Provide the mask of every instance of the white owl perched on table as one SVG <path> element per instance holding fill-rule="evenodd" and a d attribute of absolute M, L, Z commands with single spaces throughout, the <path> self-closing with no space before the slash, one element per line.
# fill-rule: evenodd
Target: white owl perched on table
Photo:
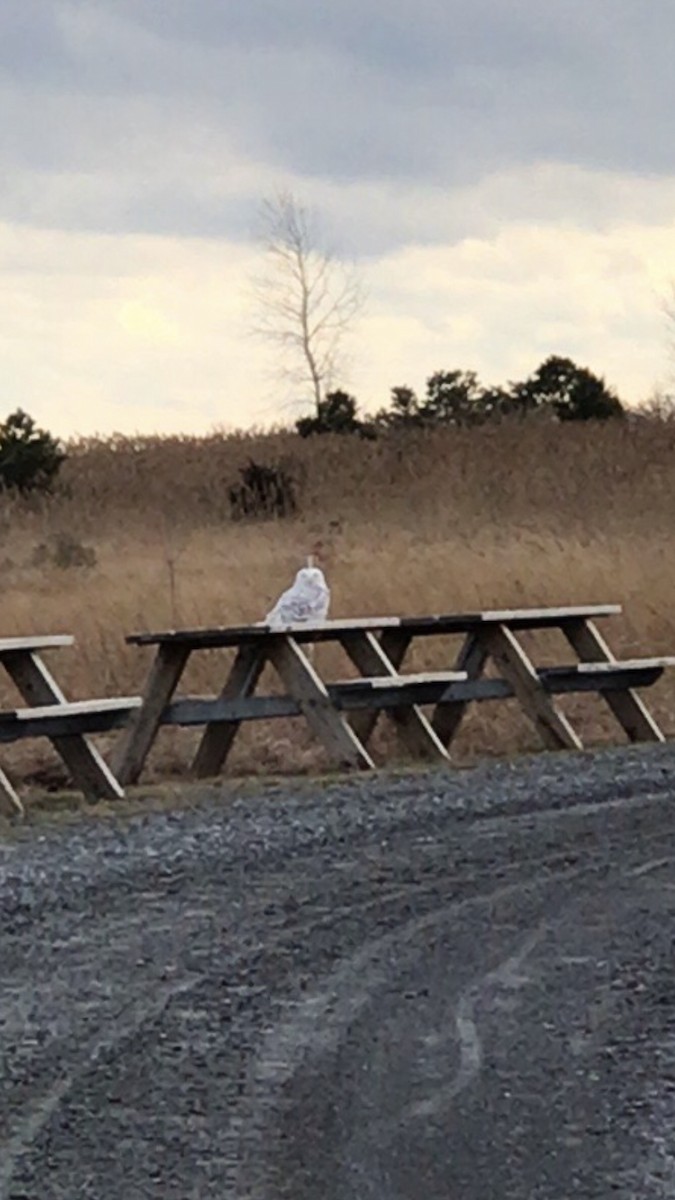
<path fill-rule="evenodd" d="M 330 592 L 323 573 L 318 567 L 309 566 L 299 570 L 292 586 L 283 593 L 265 618 L 265 624 L 274 627 L 306 622 L 319 622 L 326 619 L 330 601 Z"/>

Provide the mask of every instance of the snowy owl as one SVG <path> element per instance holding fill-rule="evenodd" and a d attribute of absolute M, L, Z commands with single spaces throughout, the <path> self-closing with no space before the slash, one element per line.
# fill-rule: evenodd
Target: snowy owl
<path fill-rule="evenodd" d="M 275 627 L 302 622 L 313 622 L 326 620 L 330 601 L 330 592 L 322 571 L 314 566 L 299 569 L 292 587 L 283 592 L 265 619 L 265 624 Z"/>

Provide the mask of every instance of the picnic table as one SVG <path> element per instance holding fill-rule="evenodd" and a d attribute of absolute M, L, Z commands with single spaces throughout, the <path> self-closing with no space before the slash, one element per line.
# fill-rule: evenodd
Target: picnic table
<path fill-rule="evenodd" d="M 664 735 L 635 688 L 651 686 L 675 658 L 642 658 L 618 662 L 594 622 L 621 612 L 620 604 L 487 611 L 435 616 L 349 619 L 271 628 L 265 624 L 132 634 L 125 640 L 138 647 L 153 647 L 155 654 L 142 694 L 142 702 L 128 722 L 111 758 L 115 774 L 121 785 L 137 781 L 161 725 L 206 726 L 191 768 L 198 777 L 214 776 L 222 769 L 242 721 L 302 716 L 339 766 L 374 767 L 368 744 L 380 712 L 388 713 L 408 749 L 418 756 L 448 761 L 448 750 L 469 704 L 515 697 L 548 748 L 582 748 L 581 739 L 553 699 L 558 694 L 590 691 L 600 693 L 630 740 L 664 741 Z M 213 649 L 234 650 L 234 658 L 219 695 L 210 697 L 175 696 L 177 688 L 191 654 Z M 448 670 L 411 674 L 401 672 L 405 656 L 415 639 L 461 634 L 462 646 Z M 518 636 L 525 630 L 560 629 L 575 655 L 574 663 L 542 668 L 535 666 Z M 329 682 L 321 678 L 306 651 L 309 646 L 327 642 L 339 643 L 359 676 Z M 256 694 L 265 664 L 273 665 L 286 690 L 284 695 Z M 490 659 L 499 670 L 499 677 L 484 677 Z M 434 706 L 429 716 L 422 707 Z"/>
<path fill-rule="evenodd" d="M 0 742 L 6 743 L 29 737 L 46 736 L 67 767 L 76 786 L 88 797 L 116 799 L 124 795 L 122 787 L 96 748 L 85 735 L 90 732 L 98 732 L 116 727 L 125 721 L 130 711 L 141 703 L 139 697 L 68 702 L 57 682 L 42 658 L 42 651 L 73 645 L 75 638 L 69 634 L 0 638 L 0 663 L 29 707 L 0 711 Z M 23 815 L 23 805 L 6 773 L 0 767 L 0 804 L 14 814 Z"/>

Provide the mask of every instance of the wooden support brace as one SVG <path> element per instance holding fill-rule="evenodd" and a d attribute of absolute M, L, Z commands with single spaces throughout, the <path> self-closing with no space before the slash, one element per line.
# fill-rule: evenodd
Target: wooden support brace
<path fill-rule="evenodd" d="M 582 742 L 567 719 L 557 708 L 543 686 L 532 663 L 513 633 L 503 624 L 494 627 L 484 635 L 489 653 L 501 671 L 504 678 L 511 684 L 524 712 L 534 724 L 546 746 L 552 749 L 566 748 L 579 750 L 583 748 Z"/>
<path fill-rule="evenodd" d="M 142 704 L 132 718 L 114 749 L 112 756 L 113 770 L 122 785 L 135 782 L 139 777 L 161 721 L 163 713 L 172 696 L 179 681 L 190 653 L 189 646 L 179 645 L 160 645 L 146 683 L 142 699 Z"/>
<path fill-rule="evenodd" d="M 469 682 L 481 678 L 489 653 L 485 639 L 480 633 L 471 632 L 466 637 L 457 658 L 454 669 L 466 672 Z M 449 747 L 459 728 L 468 706 L 468 702 L 460 701 L 437 705 L 432 716 L 432 726 L 443 746 Z"/>
<path fill-rule="evenodd" d="M 9 816 L 22 818 L 25 814 L 24 807 L 18 795 L 4 771 L 0 767 L 0 810 L 4 810 Z"/>
<path fill-rule="evenodd" d="M 363 767 L 373 769 L 375 764 L 344 717 L 334 706 L 323 682 L 294 639 L 288 635 L 281 635 L 269 645 L 268 656 L 291 697 L 297 701 L 310 727 L 339 765 Z"/>
<path fill-rule="evenodd" d="M 603 693 L 604 700 L 632 742 L 642 741 L 665 742 L 665 736 L 642 699 L 632 688 L 624 691 L 608 691 Z M 592 620 L 580 619 L 565 623 L 562 627 L 563 634 L 582 662 L 616 662 L 615 656 Z"/>
<path fill-rule="evenodd" d="M 448 760 L 449 756 L 445 748 L 435 733 L 426 717 L 418 706 L 403 706 L 387 710 L 389 716 L 395 723 L 402 739 L 413 755 L 423 758 Z M 381 676 L 397 677 L 397 669 L 375 636 L 369 632 L 355 632 L 341 636 L 340 641 L 348 656 L 364 677 Z M 363 745 L 363 733 L 360 739 Z"/>
<path fill-rule="evenodd" d="M 211 777 L 218 774 L 225 762 L 241 723 L 237 721 L 215 721 L 208 724 L 202 737 L 192 765 L 192 772 L 199 778 Z M 251 696 L 254 692 L 266 661 L 266 653 L 262 647 L 244 646 L 239 648 L 227 680 L 218 697 L 223 701 L 240 700 Z"/>
<path fill-rule="evenodd" d="M 123 788 L 94 745 L 83 734 L 53 735 L 49 740 L 71 773 L 74 782 L 86 796 L 95 798 L 118 799 L 124 795 Z M 37 652 L 18 650 L 3 655 L 2 662 L 25 701 L 32 706 L 48 706 L 66 703 L 66 698 Z"/>
<path fill-rule="evenodd" d="M 363 674 L 373 674 L 397 672 L 402 664 L 413 636 L 404 629 L 396 627 L 384 630 L 379 640 L 372 631 L 367 631 L 371 647 L 373 642 L 377 645 L 378 665 L 374 671 L 364 670 L 352 655 L 350 648 L 341 636 L 340 641 L 351 660 Z M 363 746 L 367 745 L 373 733 L 379 717 L 379 711 L 364 710 L 353 715 L 350 724 Z M 358 639 L 363 631 L 349 631 L 348 639 L 355 633 Z M 383 669 L 383 659 L 387 661 L 388 669 Z"/>

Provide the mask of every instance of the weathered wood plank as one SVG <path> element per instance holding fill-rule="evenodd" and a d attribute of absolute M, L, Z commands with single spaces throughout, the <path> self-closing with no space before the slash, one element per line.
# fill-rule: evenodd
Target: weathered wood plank
<path fill-rule="evenodd" d="M 456 660 L 455 669 L 466 672 L 468 680 L 477 681 L 482 675 L 489 653 L 486 643 L 479 632 L 473 631 L 467 634 Z M 439 739 L 448 748 L 458 731 L 468 706 L 468 701 L 458 701 L 453 703 L 442 703 L 437 706 L 432 717 L 432 725 Z"/>
<path fill-rule="evenodd" d="M 621 660 L 614 658 L 608 661 L 584 661 L 568 665 L 545 668 L 546 673 L 553 677 L 557 674 L 575 673 L 577 676 L 601 679 L 606 675 L 612 675 L 619 671 L 641 673 L 657 672 L 662 674 L 664 669 L 675 665 L 675 657 L 666 656 L 660 657 L 654 656 L 645 658 Z"/>
<path fill-rule="evenodd" d="M 605 692 L 604 699 L 631 742 L 644 741 L 665 742 L 665 736 L 644 702 L 631 688 L 622 691 Z M 564 636 L 582 661 L 595 661 L 613 664 L 616 660 L 609 646 L 593 622 L 586 617 L 567 624 L 563 629 Z"/>
<path fill-rule="evenodd" d="M 342 635 L 341 643 L 352 662 L 366 677 L 380 673 L 382 677 L 359 681 L 372 689 L 387 685 L 388 678 L 397 676 L 397 668 L 373 634 L 364 630 Z M 415 704 L 393 708 L 387 712 L 396 725 L 401 739 L 413 755 L 426 759 L 448 759 L 448 753 L 437 737 L 426 717 Z M 363 725 L 351 724 L 364 745 Z M 400 641 L 399 661 L 404 657 L 406 640 L 404 636 Z"/>
<path fill-rule="evenodd" d="M 484 626 L 503 625 L 520 630 L 562 626 L 565 622 L 583 617 L 597 618 L 620 614 L 621 605 L 607 604 L 608 605 L 566 606 L 502 610 L 485 610 L 475 613 L 438 615 L 440 616 L 401 618 L 401 628 L 412 628 L 415 637 L 433 633 L 469 632 Z"/>
<path fill-rule="evenodd" d="M 447 704 L 492 701 L 510 698 L 515 695 L 512 685 L 503 678 L 483 678 L 473 681 L 447 682 L 455 673 L 441 673 L 403 676 L 390 680 L 377 679 L 375 688 L 363 680 L 328 683 L 326 689 L 333 704 L 345 713 L 378 712 L 406 705 Z M 298 717 L 303 713 L 298 701 L 289 696 L 256 695 L 231 701 L 213 697 L 183 697 L 170 703 L 163 714 L 161 723 L 169 725 L 198 726 L 217 721 L 226 723 Z M 614 671 L 589 672 L 574 665 L 562 668 L 549 668 L 538 671 L 537 676 L 549 694 L 598 693 L 625 689 L 628 685 L 648 687 L 661 676 L 663 668 L 632 663 L 626 669 L 619 663 Z"/>
<path fill-rule="evenodd" d="M 532 629 L 559 626 L 582 617 L 605 617 L 622 612 L 619 604 L 505 610 L 489 610 L 481 612 L 428 616 L 337 619 L 318 623 L 304 623 L 273 630 L 263 624 L 248 626 L 207 628 L 128 634 L 126 641 L 134 645 L 175 644 L 188 645 L 191 649 L 222 648 L 248 644 L 272 643 L 279 633 L 286 633 L 298 643 L 330 641 L 340 640 L 342 634 L 357 630 L 376 632 L 392 629 L 404 630 L 412 637 L 468 632 L 478 627 L 504 624 L 517 629 Z"/>
<path fill-rule="evenodd" d="M 374 768 L 374 763 L 343 715 L 334 707 L 325 685 L 294 639 L 284 636 L 277 637 L 269 650 L 269 657 L 291 697 L 297 701 L 309 725 L 339 765 Z"/>
<path fill-rule="evenodd" d="M 202 738 L 192 765 L 192 771 L 198 778 L 205 778 L 217 775 L 224 765 L 240 725 L 239 721 L 210 721 Z M 226 702 L 248 697 L 254 692 L 266 661 L 266 650 L 262 647 L 239 647 L 229 676 L 220 694 L 220 699 Z"/>
<path fill-rule="evenodd" d="M 74 635 L 53 635 L 0 638 L 0 657 L 7 653 L 12 653 L 18 650 L 35 651 L 73 645 L 75 640 Z"/>
<path fill-rule="evenodd" d="M 82 734 L 51 736 L 49 740 L 71 773 L 74 782 L 87 797 L 115 799 L 124 796 L 123 788 L 96 748 Z M 24 699 L 29 705 L 46 706 L 66 704 L 66 698 L 46 666 L 37 653 L 23 649 L 2 655 L 3 664 Z"/>
<path fill-rule="evenodd" d="M 400 617 L 382 618 L 358 618 L 292 625 L 272 628 L 263 624 L 244 626 L 201 628 L 190 630 L 172 630 L 155 633 L 140 633 L 128 635 L 125 640 L 130 644 L 140 645 L 169 644 L 186 644 L 192 649 L 204 649 L 227 648 L 243 645 L 273 644 L 280 635 L 292 636 L 296 642 L 306 642 L 339 640 L 341 633 L 353 630 L 372 629 L 377 631 L 389 627 L 400 627 Z"/>
<path fill-rule="evenodd" d="M 199 726 L 212 721 L 233 721 L 240 722 L 298 717 L 304 714 L 298 700 L 288 696 L 257 695 L 247 698 L 224 701 L 218 698 L 200 697 L 183 697 L 170 702 L 162 717 L 162 725 Z M 466 685 L 432 681 L 420 682 L 414 679 L 407 684 L 360 691 L 347 684 L 336 683 L 325 685 L 329 698 L 336 708 L 345 713 L 378 712 L 406 705 L 436 703 L 441 696 L 449 695 L 454 698 L 458 689 L 462 689 L 461 696 L 466 697 Z M 496 700 L 513 696 L 513 689 L 505 680 L 480 680 L 469 696 L 473 700 Z"/>
<path fill-rule="evenodd" d="M 80 706 L 77 702 L 31 708 L 0 713 L 0 743 L 9 743 L 31 737 L 45 737 L 49 739 L 58 736 L 93 734 L 124 728 L 128 721 L 130 713 L 140 704 L 140 698 L 129 698 L 127 703 L 115 702 L 100 708 L 93 707 L 89 701 Z"/>
<path fill-rule="evenodd" d="M 291 697 L 282 695 L 254 695 L 249 697 L 231 700 L 220 697 L 184 696 L 172 700 L 165 709 L 161 718 L 161 725 L 194 726 L 201 726 L 216 722 L 226 724 L 260 720 L 266 720 L 298 717 L 303 715 L 299 703 Z"/>
<path fill-rule="evenodd" d="M 589 671 L 582 664 L 578 667 L 550 668 L 538 671 L 538 675 L 549 694 L 564 694 L 594 692 L 603 695 L 622 691 L 628 688 L 643 688 L 652 686 L 663 674 L 663 666 L 644 664 L 635 662 L 618 664 L 614 670 Z"/>
<path fill-rule="evenodd" d="M 122 784 L 135 782 L 139 777 L 161 721 L 163 713 L 173 694 L 182 674 L 190 653 L 189 645 L 160 645 L 148 676 L 142 697 L 142 704 L 127 726 L 123 735 L 114 749 L 112 757 L 113 770 Z"/>
<path fill-rule="evenodd" d="M 119 712 L 123 715 L 141 706 L 141 698 L 137 696 L 105 698 L 95 700 L 58 702 L 58 712 L 59 716 L 73 717 L 113 713 Z M 54 704 L 9 710 L 0 710 L 0 722 L 14 721 L 18 722 L 35 720 L 43 716 L 54 717 Z"/>
<path fill-rule="evenodd" d="M 502 678 L 481 678 L 473 680 L 459 672 L 432 672 L 387 679 L 380 678 L 343 681 L 326 685 L 329 695 L 342 710 L 350 711 L 372 706 L 384 709 L 402 705 L 412 704 L 445 706 L 510 698 L 516 694 L 511 683 Z M 578 664 L 537 670 L 536 677 L 550 695 L 593 692 L 604 694 L 623 690 L 627 687 L 649 687 L 663 674 L 664 664 L 659 660 L 634 660 L 612 664 Z"/>
<path fill-rule="evenodd" d="M 582 749 L 582 743 L 567 719 L 556 707 L 544 687 L 532 663 L 511 630 L 502 624 L 485 632 L 487 646 L 490 654 L 506 679 L 510 682 L 523 710 L 540 734 L 545 745 L 554 749 L 567 748 Z"/>
<path fill-rule="evenodd" d="M 466 681 L 467 676 L 466 672 L 454 671 L 426 672 L 399 675 L 393 674 L 386 676 L 381 675 L 342 680 L 326 686 L 339 688 L 343 692 L 376 692 L 389 689 L 403 689 L 410 684 L 428 684 L 447 685 Z"/>

